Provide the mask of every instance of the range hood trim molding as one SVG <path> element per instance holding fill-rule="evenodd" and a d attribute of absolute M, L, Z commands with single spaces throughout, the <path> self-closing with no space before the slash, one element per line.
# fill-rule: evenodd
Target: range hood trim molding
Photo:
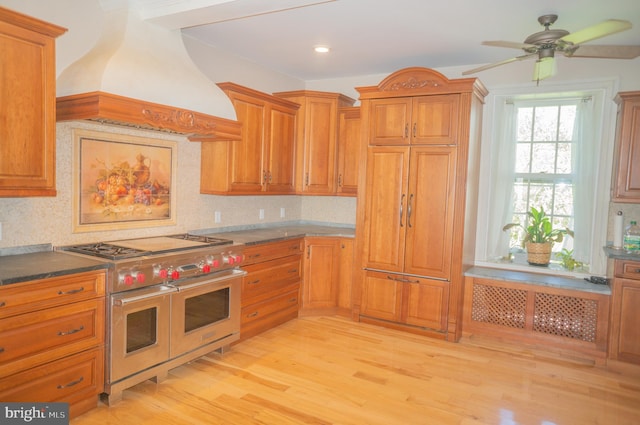
<path fill-rule="evenodd" d="M 56 121 L 89 120 L 143 129 L 161 131 L 185 135 L 191 141 L 207 142 L 222 141 L 240 141 L 242 129 L 241 123 L 231 120 L 201 113 L 140 100 L 99 91 L 58 97 L 56 103 Z"/>

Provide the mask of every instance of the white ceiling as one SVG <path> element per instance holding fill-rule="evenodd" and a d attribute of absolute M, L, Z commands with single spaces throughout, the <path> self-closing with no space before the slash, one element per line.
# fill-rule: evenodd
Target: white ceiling
<path fill-rule="evenodd" d="M 135 0 L 143 18 L 172 29 L 183 28 L 184 34 L 290 76 L 306 81 L 372 74 L 384 74 L 409 66 L 423 66 L 433 68 L 464 65 L 470 66 L 501 61 L 524 53 L 520 50 L 480 45 L 483 40 L 499 40 L 522 42 L 530 34 L 543 30 L 537 21 L 538 16 L 551 13 L 560 16 L 553 27 L 573 32 L 609 19 L 625 19 L 632 22 L 633 29 L 590 42 L 596 44 L 640 45 L 640 4 L 637 0 L 353 0 Z M 324 57 L 312 51 L 315 45 L 328 45 L 332 50 Z M 586 59 L 563 57 L 559 60 L 581 61 Z"/>

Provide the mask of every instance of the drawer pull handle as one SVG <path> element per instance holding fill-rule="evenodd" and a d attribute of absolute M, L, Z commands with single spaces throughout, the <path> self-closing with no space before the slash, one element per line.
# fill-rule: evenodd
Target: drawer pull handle
<path fill-rule="evenodd" d="M 293 303 L 297 302 L 297 298 L 291 298 L 289 301 L 289 303 Z"/>
<path fill-rule="evenodd" d="M 82 324 L 79 328 L 70 330 L 65 332 L 64 331 L 60 331 L 58 332 L 58 336 L 64 336 L 73 334 L 81 331 L 84 330 L 84 326 Z"/>
<path fill-rule="evenodd" d="M 84 287 L 80 287 L 80 288 L 63 292 L 65 291 L 60 291 L 59 290 L 58 295 L 68 295 L 78 293 L 84 291 Z"/>
<path fill-rule="evenodd" d="M 0 307 L 4 307 L 6 304 L 6 302 L 2 301 L 0 301 Z"/>
<path fill-rule="evenodd" d="M 291 269 L 287 272 L 291 274 L 294 273 L 298 273 L 298 269 Z"/>
<path fill-rule="evenodd" d="M 257 311 L 254 312 L 249 314 L 248 313 L 247 317 L 250 318 L 258 316 L 259 312 Z"/>
<path fill-rule="evenodd" d="M 387 279 L 400 282 L 409 283 L 420 283 L 420 280 L 418 279 L 413 280 L 405 278 L 397 277 L 388 275 L 387 278 Z"/>
<path fill-rule="evenodd" d="M 249 258 L 257 258 L 261 256 L 261 254 L 259 253 L 251 255 L 250 254 Z"/>
<path fill-rule="evenodd" d="M 57 389 L 63 389 L 71 387 L 83 382 L 84 378 L 81 376 L 80 378 L 67 384 L 57 386 Z"/>
<path fill-rule="evenodd" d="M 0 347 L 0 353 L 2 353 L 6 350 L 5 349 L 4 347 Z"/>
<path fill-rule="evenodd" d="M 255 280 L 247 283 L 252 285 L 254 284 L 258 284 L 260 281 L 260 280 L 261 279 Z"/>

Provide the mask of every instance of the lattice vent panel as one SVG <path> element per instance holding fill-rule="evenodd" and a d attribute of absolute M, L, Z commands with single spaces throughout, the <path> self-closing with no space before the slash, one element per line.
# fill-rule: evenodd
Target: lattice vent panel
<path fill-rule="evenodd" d="M 538 332 L 576 339 L 589 342 L 595 342 L 596 338 L 597 322 L 597 314 L 598 308 L 597 301 L 593 300 L 541 293 L 536 293 L 535 298 L 535 304 L 533 330 Z"/>
<path fill-rule="evenodd" d="M 472 320 L 485 323 L 489 323 L 514 328 L 525 328 L 526 301 L 526 291 L 514 289 L 484 285 L 479 284 L 475 284 L 473 288 L 472 313 Z"/>

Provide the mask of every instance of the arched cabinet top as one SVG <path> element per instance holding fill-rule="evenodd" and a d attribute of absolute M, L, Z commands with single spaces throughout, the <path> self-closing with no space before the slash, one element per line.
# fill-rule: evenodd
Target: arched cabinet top
<path fill-rule="evenodd" d="M 409 67 L 397 71 L 391 74 L 381 81 L 377 86 L 357 87 L 356 89 L 360 94 L 360 99 L 397 97 L 455 93 L 473 92 L 482 100 L 489 93 L 481 82 L 476 78 L 449 79 L 439 72 L 432 69 L 421 67 Z"/>

